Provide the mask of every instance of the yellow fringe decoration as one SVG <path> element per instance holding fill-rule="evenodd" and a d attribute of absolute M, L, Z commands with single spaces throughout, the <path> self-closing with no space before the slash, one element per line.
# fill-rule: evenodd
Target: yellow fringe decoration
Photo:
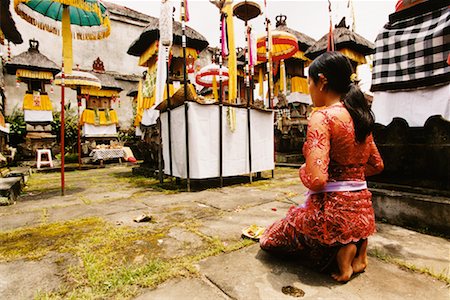
<path fill-rule="evenodd" d="M 365 56 L 353 50 L 347 48 L 343 48 L 338 51 L 342 53 L 342 54 L 346 56 L 350 59 L 354 61 L 358 64 L 366 64 L 367 62 Z"/>
<path fill-rule="evenodd" d="M 5 37 L 2 31 L 1 30 L 0 28 L 0 44 L 4 45 L 4 39 Z"/>
<path fill-rule="evenodd" d="M 53 75 L 53 73 L 45 71 L 36 71 L 21 69 L 17 69 L 16 73 L 16 77 L 21 78 L 30 78 L 34 79 L 51 80 L 54 78 Z"/>
<path fill-rule="evenodd" d="M 96 122 L 96 114 L 95 110 L 91 109 L 85 109 L 82 114 L 80 120 L 80 124 L 82 125 L 86 124 L 99 125 L 105 125 L 118 124 L 118 119 L 116 111 L 111 109 L 109 110 L 109 114 L 104 110 L 98 111 L 98 119 L 97 117 L 98 122 Z"/>
<path fill-rule="evenodd" d="M 90 32 L 75 32 L 73 38 L 81 40 L 97 40 L 106 38 L 110 35 L 111 27 L 110 20 L 108 16 L 102 17 L 101 11 L 98 1 L 96 4 L 92 4 L 88 3 L 84 0 L 52 0 L 62 4 L 71 6 L 87 11 L 96 13 L 100 21 L 100 25 L 93 28 L 101 28 Z M 26 4 L 29 0 L 14 0 L 14 6 L 16 13 L 29 23 L 41 29 L 56 35 L 61 35 L 60 28 L 52 26 L 38 19 L 33 18 L 36 16 L 30 16 L 18 8 L 19 4 L 24 3 Z M 41 18 L 47 18 L 42 16 Z"/>
<path fill-rule="evenodd" d="M 302 77 L 292 77 L 291 80 L 291 92 L 297 92 L 305 94 L 309 94 L 307 79 Z"/>
<path fill-rule="evenodd" d="M 62 48 L 63 53 L 64 71 L 67 75 L 72 73 L 73 60 L 72 45 L 72 37 L 70 19 L 69 6 L 64 6 L 62 14 L 62 39 L 63 49 Z"/>
<path fill-rule="evenodd" d="M 237 62 L 236 53 L 235 49 L 236 49 L 234 37 L 235 35 L 234 31 L 233 10 L 233 5 L 232 1 L 226 0 L 225 7 L 224 5 L 223 11 L 227 16 L 226 22 L 227 22 L 228 44 L 230 51 L 228 58 L 229 79 L 228 84 L 228 89 L 229 103 L 236 103 L 237 95 Z"/>
<path fill-rule="evenodd" d="M 81 94 L 93 96 L 102 97 L 107 97 L 111 98 L 114 97 L 118 98 L 119 96 L 119 91 L 115 90 L 99 89 L 93 89 L 89 87 L 82 87 L 81 90 Z"/>
<path fill-rule="evenodd" d="M 40 96 L 40 105 L 35 107 L 35 103 L 33 99 L 33 94 L 25 94 L 23 101 L 23 109 L 26 110 L 34 110 L 51 111 L 53 110 L 52 103 L 48 95 L 42 94 Z"/>
<path fill-rule="evenodd" d="M 101 89 L 101 85 L 100 83 L 89 80 L 82 79 L 66 78 L 65 77 L 64 82 L 66 87 L 84 86 L 88 86 L 92 88 L 90 89 L 97 88 Z M 54 80 L 54 84 L 57 85 L 61 85 L 61 78 L 60 80 L 59 78 Z"/>

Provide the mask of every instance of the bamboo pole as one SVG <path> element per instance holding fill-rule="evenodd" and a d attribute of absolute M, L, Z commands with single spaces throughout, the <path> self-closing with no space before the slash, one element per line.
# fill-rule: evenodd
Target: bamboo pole
<path fill-rule="evenodd" d="M 220 183 L 220 187 L 223 187 L 223 93 L 222 70 L 222 63 L 223 65 L 222 56 L 223 55 L 222 50 L 223 43 L 222 36 L 222 29 L 223 31 L 222 21 L 224 17 L 224 14 L 221 14 L 220 21 L 220 36 L 219 61 L 219 171 Z"/>
<path fill-rule="evenodd" d="M 249 169 L 249 180 L 251 184 L 253 180 L 252 177 L 252 165 L 251 142 L 251 115 L 250 104 L 252 96 L 251 97 L 252 92 L 250 88 L 250 56 L 249 31 L 248 22 L 249 21 L 245 20 L 246 35 L 245 36 L 246 45 L 245 52 L 245 80 L 247 95 L 247 119 L 248 141 L 248 147 Z"/>
<path fill-rule="evenodd" d="M 64 196 L 65 190 L 65 179 L 64 168 L 65 158 L 64 149 L 65 127 L 65 113 L 64 115 L 65 109 L 65 82 L 64 63 L 64 59 L 62 63 L 61 85 L 61 112 L 60 116 L 61 121 L 60 134 L 60 141 L 61 163 L 61 195 Z"/>
<path fill-rule="evenodd" d="M 184 62 L 183 67 L 184 96 L 185 97 L 184 104 L 185 124 L 186 158 L 186 172 L 187 186 L 187 190 L 189 193 L 191 189 L 190 182 L 190 165 L 189 158 L 190 160 L 189 149 L 189 115 L 188 113 L 189 105 L 187 97 L 188 97 L 187 78 L 187 72 L 186 49 L 186 26 L 185 22 L 186 14 L 184 5 L 184 1 L 181 1 L 182 35 L 182 45 Z"/>
<path fill-rule="evenodd" d="M 170 95 L 169 66 L 169 46 L 165 46 L 166 54 L 166 82 L 167 102 L 168 124 L 168 139 L 169 161 L 169 173 L 172 178 L 173 175 L 173 171 L 172 150 L 172 145 L 171 124 L 171 102 Z"/>

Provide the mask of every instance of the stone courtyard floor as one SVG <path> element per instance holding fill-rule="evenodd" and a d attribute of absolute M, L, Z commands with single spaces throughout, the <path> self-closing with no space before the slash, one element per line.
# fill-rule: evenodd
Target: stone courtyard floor
<path fill-rule="evenodd" d="M 66 173 L 66 196 L 60 196 L 60 173 L 34 173 L 15 205 L 0 206 L 0 299 L 243 299 L 436 299 L 450 299 L 450 242 L 445 239 L 382 223 L 378 223 L 378 232 L 369 239 L 369 266 L 365 272 L 356 276 L 347 284 L 336 284 L 328 274 L 317 273 L 302 266 L 294 260 L 275 258 L 262 251 L 257 243 L 241 237 L 242 229 L 252 224 L 267 226 L 284 215 L 291 204 L 303 202 L 305 189 L 298 180 L 297 169 L 277 168 L 273 180 L 269 173 L 263 173 L 264 179 L 249 184 L 245 178 L 236 178 L 221 189 L 204 182 L 193 184 L 194 192 L 188 193 L 168 179 L 161 186 L 156 179 L 134 176 L 130 165 L 108 165 L 104 168 Z M 141 216 L 152 216 L 149 222 L 134 222 Z"/>

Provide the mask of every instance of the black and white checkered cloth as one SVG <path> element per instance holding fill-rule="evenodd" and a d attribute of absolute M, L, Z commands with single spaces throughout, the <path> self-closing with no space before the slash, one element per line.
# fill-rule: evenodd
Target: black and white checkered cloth
<path fill-rule="evenodd" d="M 450 82 L 449 67 L 447 62 L 450 46 L 450 23 L 449 0 L 430 0 L 390 15 L 388 22 L 376 39 L 371 91 L 381 91 L 413 89 L 442 84 Z"/>

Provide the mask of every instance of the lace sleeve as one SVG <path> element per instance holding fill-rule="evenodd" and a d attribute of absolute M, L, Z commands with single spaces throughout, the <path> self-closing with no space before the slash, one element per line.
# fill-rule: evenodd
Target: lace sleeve
<path fill-rule="evenodd" d="M 372 136 L 371 134 L 368 138 L 370 153 L 368 161 L 365 166 L 365 176 L 371 176 L 380 173 L 384 168 L 384 164 L 382 159 L 377 148 Z"/>
<path fill-rule="evenodd" d="M 330 137 L 329 120 L 326 114 L 321 112 L 314 112 L 308 124 L 307 138 L 303 149 L 303 153 L 307 162 L 299 170 L 301 180 L 306 187 L 314 191 L 318 191 L 323 189 L 328 179 L 328 167 L 330 159 L 329 157 L 330 145 Z"/>

